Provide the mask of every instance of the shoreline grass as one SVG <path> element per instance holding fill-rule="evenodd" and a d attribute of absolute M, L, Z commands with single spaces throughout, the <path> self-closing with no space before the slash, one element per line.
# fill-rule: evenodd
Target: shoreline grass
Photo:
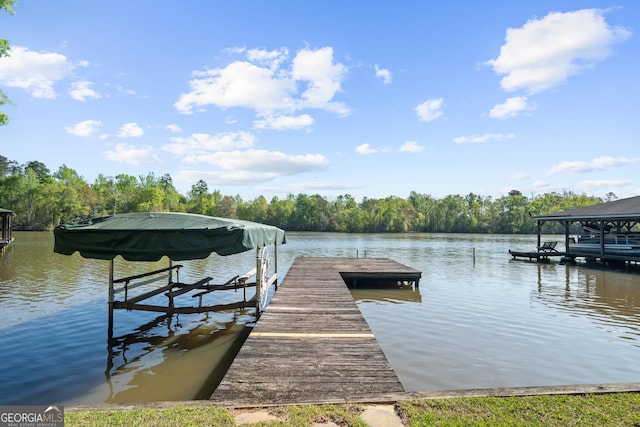
<path fill-rule="evenodd" d="M 418 399 L 400 401 L 395 404 L 397 412 L 407 426 L 604 426 L 640 426 L 640 392 L 622 392 L 618 393 L 492 397 L 465 397 Z M 65 426 L 210 426 L 237 426 L 235 416 L 243 412 L 249 412 L 253 409 L 236 410 L 214 405 L 186 405 L 166 407 L 131 407 L 115 409 L 73 410 L 65 412 Z M 261 426 L 306 426 L 330 421 L 340 426 L 367 426 L 359 417 L 367 404 L 344 404 L 340 405 L 303 405 L 270 407 L 261 409 L 277 418 L 272 421 L 264 421 L 250 425 Z"/>

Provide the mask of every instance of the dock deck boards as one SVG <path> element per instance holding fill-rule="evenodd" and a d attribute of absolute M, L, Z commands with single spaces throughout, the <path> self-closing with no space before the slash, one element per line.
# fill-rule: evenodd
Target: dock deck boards
<path fill-rule="evenodd" d="M 421 272 L 387 259 L 313 258 L 296 258 L 281 285 L 240 350 L 222 381 L 209 399 L 227 405 L 254 405 L 306 403 L 336 403 L 356 401 L 378 394 L 405 391 L 352 297 L 340 273 L 347 272 L 372 277 L 379 273 L 388 280 L 395 271 L 399 280 L 419 280 Z"/>
<path fill-rule="evenodd" d="M 533 259 L 540 261 L 547 261 L 553 257 L 563 257 L 567 256 L 566 252 L 561 252 L 557 251 L 553 252 L 524 251 L 523 251 L 508 250 L 510 254 L 514 260 L 518 258 L 527 258 L 531 261 Z"/>

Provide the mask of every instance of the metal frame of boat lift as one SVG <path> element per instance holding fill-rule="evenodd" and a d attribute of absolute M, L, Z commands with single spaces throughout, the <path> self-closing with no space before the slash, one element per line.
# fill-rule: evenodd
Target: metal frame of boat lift
<path fill-rule="evenodd" d="M 114 260 L 110 260 L 109 273 L 109 295 L 108 300 L 109 306 L 108 335 L 111 342 L 113 335 L 114 309 L 136 310 L 172 314 L 182 314 L 227 311 L 255 305 L 257 319 L 266 306 L 270 286 L 275 285 L 276 291 L 278 286 L 277 253 L 277 244 L 274 244 L 274 273 L 269 276 L 269 270 L 272 263 L 266 246 L 256 248 L 256 267 L 244 274 L 234 276 L 222 284 L 211 284 L 212 277 L 208 276 L 193 283 L 180 283 L 179 274 L 182 264 L 174 264 L 171 259 L 167 267 L 135 275 L 115 279 L 114 268 Z M 226 304 L 202 305 L 204 295 L 219 290 L 238 290 L 243 289 L 243 297 L 241 301 Z M 190 296 L 198 299 L 198 305 L 186 306 L 176 306 L 175 298 L 192 291 L 200 291 Z M 168 299 L 167 305 L 146 304 L 142 302 L 163 293 Z M 165 280 L 166 284 L 133 296 L 129 296 L 132 290 L 160 282 Z M 255 286 L 256 292 L 254 296 L 248 299 L 246 289 Z M 124 300 L 116 300 L 116 295 L 124 293 Z M 248 282 L 254 276 L 256 281 Z M 114 288 L 118 284 L 122 284 L 122 287 Z"/>

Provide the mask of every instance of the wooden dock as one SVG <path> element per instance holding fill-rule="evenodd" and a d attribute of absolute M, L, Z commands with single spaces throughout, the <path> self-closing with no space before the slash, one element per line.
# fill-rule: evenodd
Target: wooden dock
<path fill-rule="evenodd" d="M 565 257 L 568 255 L 564 252 L 557 252 L 559 251 L 551 252 L 525 251 L 521 251 L 509 250 L 509 254 L 511 255 L 513 260 L 520 258 L 528 258 L 529 262 L 534 259 L 539 262 L 549 262 L 551 257 Z"/>
<path fill-rule="evenodd" d="M 421 272 L 387 259 L 312 258 L 296 258 L 281 285 L 240 350 L 222 381 L 209 400 L 229 406 L 319 403 L 340 403 L 360 401 L 382 393 L 403 392 L 403 388 L 352 297 L 343 277 L 345 273 L 350 280 L 370 280 L 381 278 L 387 281 L 413 281 L 417 287 Z"/>
<path fill-rule="evenodd" d="M 12 235 L 12 217 L 15 216 L 15 213 L 11 211 L 6 209 L 0 208 L 0 254 L 4 252 L 5 249 L 14 239 Z"/>

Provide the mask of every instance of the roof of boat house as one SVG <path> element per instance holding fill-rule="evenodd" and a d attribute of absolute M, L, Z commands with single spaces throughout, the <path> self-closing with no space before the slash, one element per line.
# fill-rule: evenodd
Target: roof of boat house
<path fill-rule="evenodd" d="M 599 220 L 613 220 L 640 219 L 640 196 L 627 198 L 585 207 L 567 210 L 534 217 L 538 221 L 560 221 Z"/>
<path fill-rule="evenodd" d="M 10 210 L 2 208 L 0 208 L 0 214 L 6 214 L 4 215 L 14 214 L 14 212 Z"/>

